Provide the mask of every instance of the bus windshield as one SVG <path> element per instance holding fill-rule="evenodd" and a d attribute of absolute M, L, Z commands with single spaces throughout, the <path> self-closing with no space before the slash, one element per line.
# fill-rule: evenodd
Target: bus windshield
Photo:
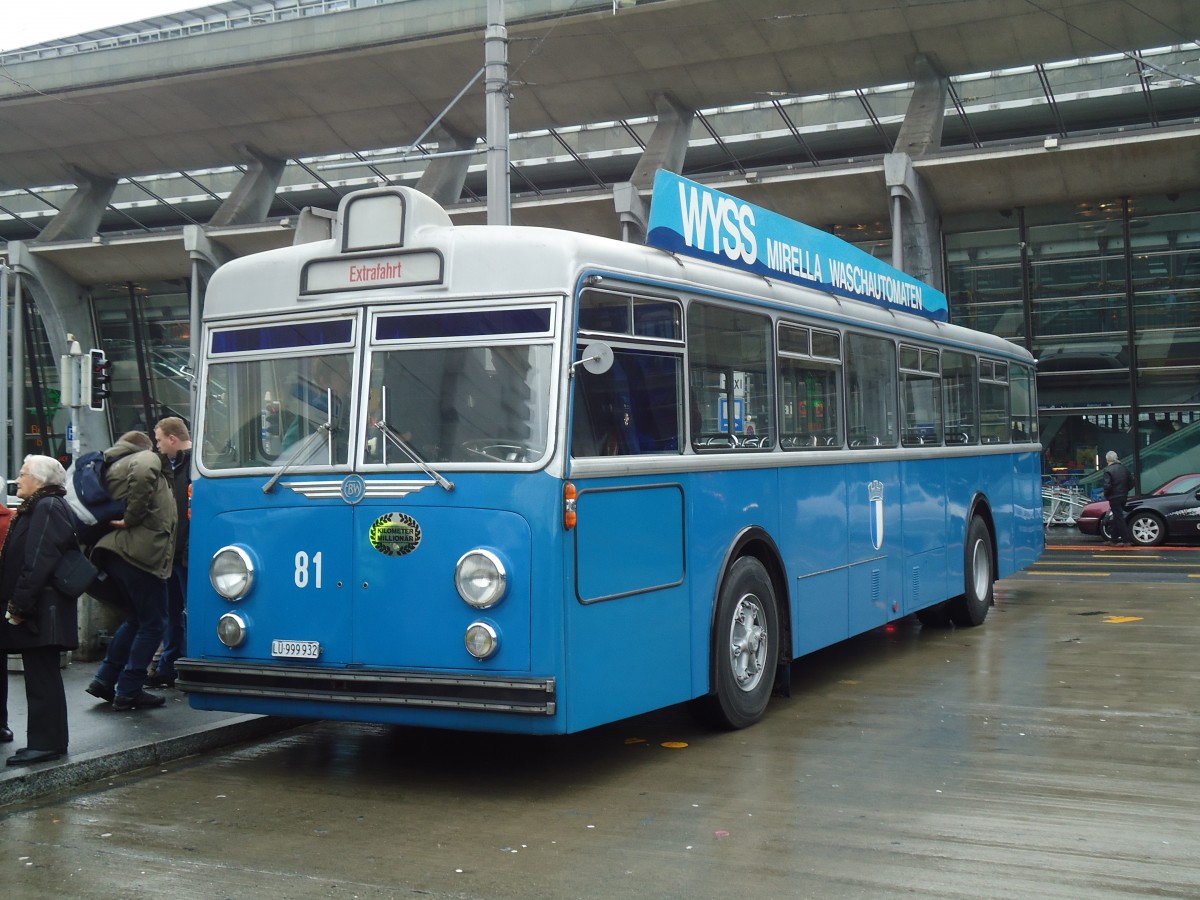
<path fill-rule="evenodd" d="M 349 413 L 351 406 L 352 354 L 344 352 L 319 355 L 297 355 L 213 364 L 208 371 L 205 411 L 204 465 L 211 469 L 274 467 L 287 463 L 298 465 L 345 465 L 348 460 Z M 309 439 L 326 422 L 333 429 L 328 440 Z"/>
<path fill-rule="evenodd" d="M 385 426 L 424 460 L 433 464 L 460 462 L 532 462 L 542 458 L 548 445 L 551 360 L 550 343 L 454 347 L 388 349 L 373 353 L 370 369 L 370 391 L 363 440 L 366 464 L 406 465 L 410 462 L 381 432 Z"/>

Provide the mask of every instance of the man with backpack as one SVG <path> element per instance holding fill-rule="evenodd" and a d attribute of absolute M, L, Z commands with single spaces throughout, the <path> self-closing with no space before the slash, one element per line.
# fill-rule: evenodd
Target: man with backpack
<path fill-rule="evenodd" d="M 177 525 L 177 515 L 169 464 L 153 450 L 147 434 L 134 431 L 125 433 L 105 454 L 104 484 L 112 498 L 126 503 L 124 517 L 111 523 L 113 529 L 97 539 L 91 558 L 122 589 L 131 612 L 114 635 L 105 656 L 86 692 L 111 703 L 116 710 L 134 710 L 164 705 L 165 697 L 144 691 L 148 668 L 162 638 L 167 596 L 166 578 L 171 573 Z"/>

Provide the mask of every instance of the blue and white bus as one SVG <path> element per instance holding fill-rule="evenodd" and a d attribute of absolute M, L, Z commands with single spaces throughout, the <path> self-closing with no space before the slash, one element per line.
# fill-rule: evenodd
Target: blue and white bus
<path fill-rule="evenodd" d="M 763 716 L 777 679 L 797 657 L 914 613 L 928 624 L 979 625 L 988 613 L 995 580 L 1033 563 L 1044 546 L 1033 358 L 1007 340 L 948 324 L 945 297 L 847 244 L 686 180 L 660 172 L 652 209 L 649 246 L 536 227 L 454 226 L 438 204 L 411 189 L 387 187 L 349 194 L 332 220 L 331 237 L 232 261 L 218 270 L 206 292 L 192 507 L 187 658 L 179 662 L 179 682 L 195 708 L 506 732 L 568 733 L 686 701 L 719 727 L 745 727 Z"/>

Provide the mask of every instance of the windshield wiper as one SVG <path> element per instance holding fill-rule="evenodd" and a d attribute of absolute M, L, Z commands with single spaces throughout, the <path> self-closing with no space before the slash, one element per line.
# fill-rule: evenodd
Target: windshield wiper
<path fill-rule="evenodd" d="M 375 425 L 385 438 L 436 483 L 448 492 L 453 492 L 454 484 L 435 470 L 398 434 L 381 418 Z"/>
<path fill-rule="evenodd" d="M 263 493 L 271 493 L 282 476 L 302 459 L 306 461 L 310 447 L 315 446 L 318 438 L 333 436 L 334 429 L 328 421 L 318 425 L 315 431 L 303 440 L 280 468 L 262 488 Z"/>

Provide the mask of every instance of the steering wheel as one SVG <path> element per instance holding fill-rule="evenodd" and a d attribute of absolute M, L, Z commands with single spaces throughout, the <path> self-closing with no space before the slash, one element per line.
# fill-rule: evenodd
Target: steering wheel
<path fill-rule="evenodd" d="M 541 451 L 517 442 L 494 441 L 489 439 L 478 439 L 464 442 L 461 446 L 470 454 L 501 462 L 533 462 L 541 456 Z"/>

